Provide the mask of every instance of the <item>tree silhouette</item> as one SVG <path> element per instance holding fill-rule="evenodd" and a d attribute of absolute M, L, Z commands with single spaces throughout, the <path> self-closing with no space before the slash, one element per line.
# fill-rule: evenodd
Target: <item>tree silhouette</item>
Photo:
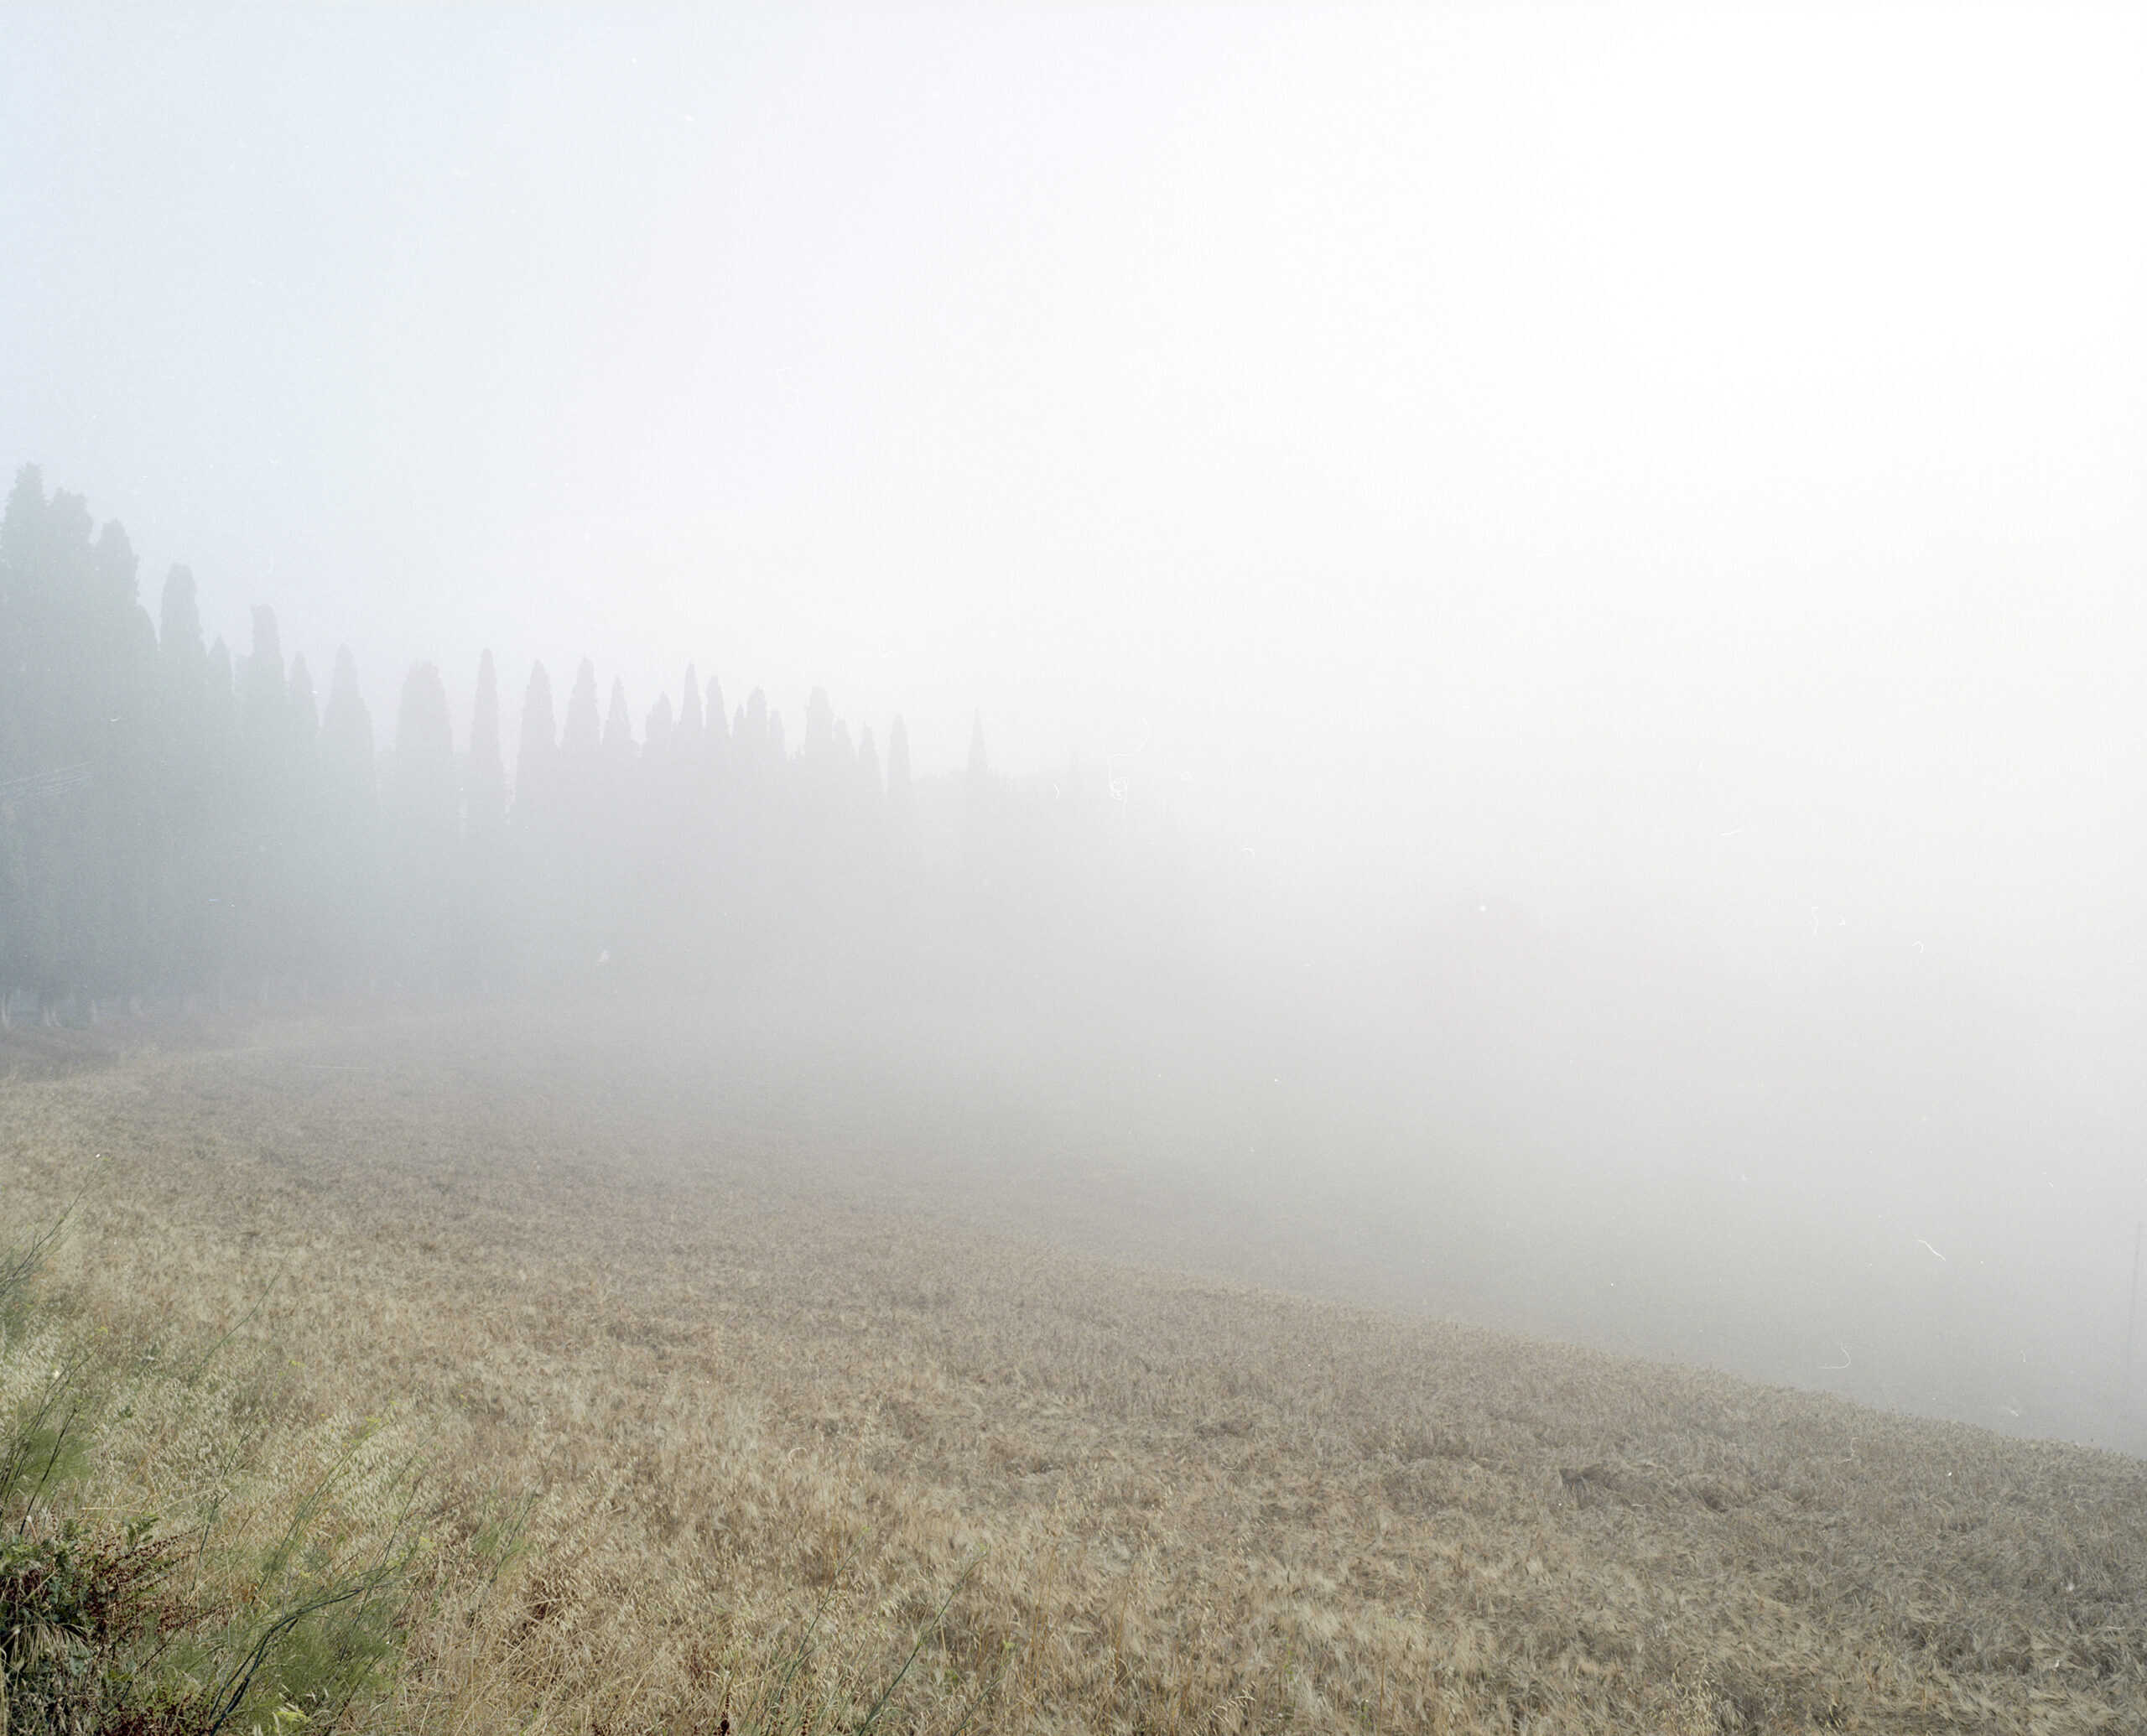
<path fill-rule="evenodd" d="M 329 681 L 329 704 L 320 716 L 320 853 L 327 912 L 320 933 L 320 973 L 339 987 L 357 987 L 372 980 L 380 937 L 380 804 L 373 751 L 373 720 L 359 690 L 359 668 L 346 646 L 339 646 Z"/>
<path fill-rule="evenodd" d="M 889 733 L 886 769 L 886 797 L 890 821 L 899 835 L 907 838 L 914 821 L 914 798 L 908 739 L 905 721 L 899 715 L 892 722 Z"/>
<path fill-rule="evenodd" d="M 375 813 L 377 791 L 374 737 L 371 719 L 360 692 L 354 659 L 347 646 L 338 649 L 320 736 L 319 760 L 330 813 L 346 814 L 370 826 Z"/>
<path fill-rule="evenodd" d="M 272 607 L 257 606 L 252 611 L 253 647 L 240 673 L 240 700 L 242 733 L 248 758 L 247 772 L 254 782 L 253 794 L 266 798 L 265 786 L 280 768 L 286 738 L 287 693 L 277 618 Z"/>
<path fill-rule="evenodd" d="M 828 694 L 824 688 L 813 688 L 807 704 L 803 752 L 808 760 L 819 765 L 831 761 L 834 755 L 834 716 Z"/>
<path fill-rule="evenodd" d="M 661 695 L 652 708 L 644 725 L 644 757 L 651 762 L 669 759 L 674 746 L 673 737 L 677 730 L 668 695 Z"/>
<path fill-rule="evenodd" d="M 600 750 L 600 741 L 594 663 L 585 657 L 579 668 L 570 696 L 560 748 L 562 759 L 568 763 L 585 765 L 595 760 Z"/>
<path fill-rule="evenodd" d="M 966 778 L 918 785 L 902 719 L 881 739 L 837 717 L 825 689 L 811 689 L 793 760 L 782 718 L 757 687 L 727 716 L 721 684 L 688 665 L 678 703 L 661 695 L 647 713 L 640 751 L 621 680 L 600 711 L 593 664 L 581 662 L 559 728 L 547 671 L 533 664 L 522 704 L 510 804 L 494 659 L 481 657 L 465 751 L 458 758 L 439 669 L 419 663 L 401 685 L 391 753 L 380 758 L 350 651 L 340 648 L 321 706 L 304 657 L 286 657 L 273 610 L 252 610 L 251 649 L 236 663 L 221 637 L 205 649 L 199 587 L 185 566 L 169 569 L 153 622 L 138 597 L 136 558 L 125 531 L 23 467 L 0 515 L 0 988 L 30 986 L 70 1017 L 141 990 L 365 985 L 382 973 L 411 985 L 584 980 L 599 958 L 628 961 L 610 975 L 657 974 L 748 993 L 751 981 L 826 980 L 902 955 L 917 969 L 939 954 L 997 969 L 1040 933 L 1033 900 L 1068 909 L 1074 867 L 1104 872 L 1071 829 L 1095 807 L 1077 798 L 1045 812 L 990 769 L 980 715 L 973 716 Z M 925 803 L 952 820 L 966 808 L 967 834 L 918 824 Z"/>
<path fill-rule="evenodd" d="M 315 689 L 305 659 L 301 653 L 293 657 L 288 683 L 288 750 L 301 777 L 309 777 L 319 726 L 319 718 Z"/>
<path fill-rule="evenodd" d="M 731 759 L 732 730 L 726 715 L 723 694 L 717 677 L 713 672 L 708 680 L 704 715 L 704 761 L 711 767 L 720 770 Z"/>
<path fill-rule="evenodd" d="M 564 954 L 569 885 L 566 862 L 562 860 L 566 797 L 550 680 L 542 662 L 533 664 L 522 704 L 516 763 L 508 856 L 509 907 L 517 939 L 519 964 L 540 975 L 552 974 Z"/>
<path fill-rule="evenodd" d="M 375 736 L 370 715 L 361 694 L 354 659 L 347 646 L 338 648 L 316 751 L 320 787 L 318 815 L 322 903 L 317 964 L 324 981 L 344 988 L 362 986 L 373 980 L 382 917 Z"/>
<path fill-rule="evenodd" d="M 210 960 L 208 919 L 213 883 L 211 852 L 216 810 L 207 728 L 208 653 L 203 641 L 195 581 L 190 569 L 176 564 L 169 570 L 160 599 L 156 686 L 159 730 L 157 746 L 155 835 L 160 858 L 152 884 L 150 916 L 155 933 L 152 979 L 185 992 L 206 986 Z"/>
<path fill-rule="evenodd" d="M 460 797 L 447 699 L 439 669 L 429 663 L 413 667 L 403 684 L 388 790 L 396 950 L 404 984 L 415 987 L 438 987 L 447 980 L 451 942 L 452 876 L 458 839 Z"/>
<path fill-rule="evenodd" d="M 757 686 L 750 692 L 743 709 L 743 726 L 737 733 L 738 756 L 744 768 L 756 777 L 764 772 L 768 761 L 768 707 L 764 693 Z"/>
<path fill-rule="evenodd" d="M 195 577 L 187 567 L 175 564 L 169 570 L 161 595 L 159 632 L 159 699 L 168 730 L 178 743 L 196 744 L 200 733 L 206 662 Z"/>
<path fill-rule="evenodd" d="M 883 802 L 884 793 L 880 762 L 874 733 L 869 724 L 860 726 L 856 756 L 858 785 L 864 795 L 870 810 L 876 812 Z"/>
<path fill-rule="evenodd" d="M 463 778 L 464 840 L 455 888 L 455 980 L 486 987 L 507 974 L 510 949 L 502 907 L 507 893 L 505 839 L 507 797 L 495 665 L 490 650 L 481 653 Z"/>
<path fill-rule="evenodd" d="M 632 764 L 635 757 L 635 746 L 627 699 L 622 680 L 615 678 L 610 696 L 601 746 L 605 759 L 615 769 Z"/>
<path fill-rule="evenodd" d="M 466 825 L 472 839 L 494 839 L 505 824 L 507 804 L 505 769 L 502 755 L 499 711 L 494 660 L 489 648 L 481 653 L 473 704 L 465 782 Z"/>
<path fill-rule="evenodd" d="M 522 706 L 514 779 L 514 802 L 517 818 L 525 823 L 549 807 L 556 794 L 558 740 L 551 687 L 542 662 L 533 663 Z"/>
<path fill-rule="evenodd" d="M 692 663 L 688 664 L 684 680 L 681 701 L 670 750 L 674 757 L 690 762 L 699 760 L 703 752 L 704 714 L 696 669 Z"/>

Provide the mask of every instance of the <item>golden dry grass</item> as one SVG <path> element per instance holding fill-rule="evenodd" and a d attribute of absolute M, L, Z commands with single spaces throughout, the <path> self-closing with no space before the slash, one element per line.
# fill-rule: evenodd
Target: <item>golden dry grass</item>
<path fill-rule="evenodd" d="M 785 1729 L 858 1719 L 924 1637 L 879 1727 L 938 1730 L 2147 1730 L 2147 1467 L 2128 1458 L 1883 1415 L 1823 1397 L 1058 1252 L 918 1185 L 901 1208 L 834 1151 L 783 1153 L 780 1132 L 625 1078 L 561 1016 L 499 1011 L 269 1026 L 224 1046 L 137 1047 L 94 1069 L 0 1085 L 0 1180 L 11 1224 L 35 1222 L 89 1186 L 58 1275 L 96 1321 L 200 1344 L 244 1318 L 234 1350 L 279 1370 L 277 1453 L 308 1464 L 368 1415 L 424 1454 L 435 1550 L 397 1691 L 362 1714 L 383 1730 L 744 1730 L 783 1692 Z M 157 1430 L 138 1423 L 94 1498 L 144 1497 L 181 1518 L 216 1476 L 159 1460 Z M 529 1546 L 492 1583 L 471 1536 L 528 1498 Z"/>

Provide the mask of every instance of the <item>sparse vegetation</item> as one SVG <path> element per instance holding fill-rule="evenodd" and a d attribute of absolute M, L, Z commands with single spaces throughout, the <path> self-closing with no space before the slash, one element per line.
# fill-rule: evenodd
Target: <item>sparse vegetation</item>
<path fill-rule="evenodd" d="M 376 1424 L 291 1412 L 288 1388 L 262 1350 L 219 1364 L 220 1342 L 197 1355 L 143 1320 L 128 1333 L 81 1315 L 84 1297 L 44 1293 L 39 1271 L 61 1243 L 62 1215 L 0 1256 L 0 1727 L 12 1736 L 95 1730 L 175 1735 L 335 1721 L 392 1674 L 395 1624 L 419 1550 L 412 1524 L 415 1486 Z"/>
<path fill-rule="evenodd" d="M 779 1130 L 619 1096 L 596 1045 L 571 1093 L 550 1089 L 520 1012 L 263 1027 L 247 1045 L 129 1055 L 98 1069 L 0 1086 L 0 1175 L 11 1226 L 44 1224 L 95 1174 L 47 1281 L 63 1321 L 9 1328 L 11 1401 L 49 1344 L 97 1343 L 119 1378 L 64 1512 L 122 1550 L 127 1517 L 158 1514 L 156 1598 L 291 1609 L 315 1587 L 399 1562 L 395 1598 L 366 1604 L 398 1660 L 346 1702 L 345 1727 L 404 1730 L 2127 1730 L 2147 1727 L 2147 1467 L 2120 1457 L 1887 1416 L 1821 1396 L 1074 1256 L 988 1229 L 926 1193 L 894 1210 L 840 1151 L 783 1156 Z M 248 1702 L 265 1729 L 287 1697 L 326 1727 L 299 1676 Z M 230 1333 L 197 1380 L 148 1370 Z M 204 1640 L 233 1655 L 237 1627 Z"/>

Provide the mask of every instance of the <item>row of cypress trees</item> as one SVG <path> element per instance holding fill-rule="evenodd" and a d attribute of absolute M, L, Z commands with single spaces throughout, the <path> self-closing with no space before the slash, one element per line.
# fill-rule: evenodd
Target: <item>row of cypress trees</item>
<path fill-rule="evenodd" d="M 245 654 L 205 637 L 191 573 L 172 568 L 153 623 L 138 596 L 136 558 L 117 522 L 95 528 L 86 503 L 23 468 L 0 522 L 0 1007 L 75 1017 L 108 998 L 537 985 L 635 975 L 709 984 L 824 969 L 899 969 L 979 913 L 949 902 L 1008 905 L 1009 887 L 1052 879 L 1033 870 L 1070 837 L 1023 822 L 985 766 L 979 725 L 966 777 L 927 790 L 961 871 L 934 879 L 920 843 L 920 799 L 901 719 L 889 728 L 884 759 L 871 729 L 852 734 L 815 689 L 797 745 L 758 689 L 728 711 L 719 683 L 687 669 L 677 704 L 660 698 L 637 734 L 619 682 L 600 708 L 595 669 L 583 662 L 560 709 L 541 663 L 528 677 L 510 785 L 496 670 L 486 652 L 460 749 L 438 668 L 421 663 L 403 680 L 389 743 L 381 751 L 349 651 L 339 652 L 323 700 L 304 657 L 284 659 L 273 611 L 256 608 Z"/>

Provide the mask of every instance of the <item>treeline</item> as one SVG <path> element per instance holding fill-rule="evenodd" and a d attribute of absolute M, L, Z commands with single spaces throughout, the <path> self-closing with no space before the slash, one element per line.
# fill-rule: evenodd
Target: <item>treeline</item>
<path fill-rule="evenodd" d="M 522 684 L 511 780 L 501 694 L 491 653 L 481 661 L 471 713 L 459 738 L 439 668 L 422 663 L 407 673 L 383 746 L 347 649 L 339 652 L 323 697 L 303 656 L 285 662 L 273 611 L 256 608 L 244 655 L 206 637 L 190 571 L 172 568 L 151 620 L 125 531 L 23 467 L 0 522 L 0 1009 L 82 1019 L 112 1001 L 660 983 L 743 992 L 773 983 L 974 986 L 986 975 L 998 991 L 1067 993 L 1115 959 L 1149 954 L 1184 918 L 1183 866 L 1163 809 L 1079 768 L 1018 786 L 991 774 L 977 724 L 964 775 L 914 778 L 903 721 L 853 733 L 816 689 L 796 743 L 759 689 L 728 709 L 719 681 L 693 668 L 636 724 L 623 688 L 583 662 L 561 696 L 540 663 Z"/>

